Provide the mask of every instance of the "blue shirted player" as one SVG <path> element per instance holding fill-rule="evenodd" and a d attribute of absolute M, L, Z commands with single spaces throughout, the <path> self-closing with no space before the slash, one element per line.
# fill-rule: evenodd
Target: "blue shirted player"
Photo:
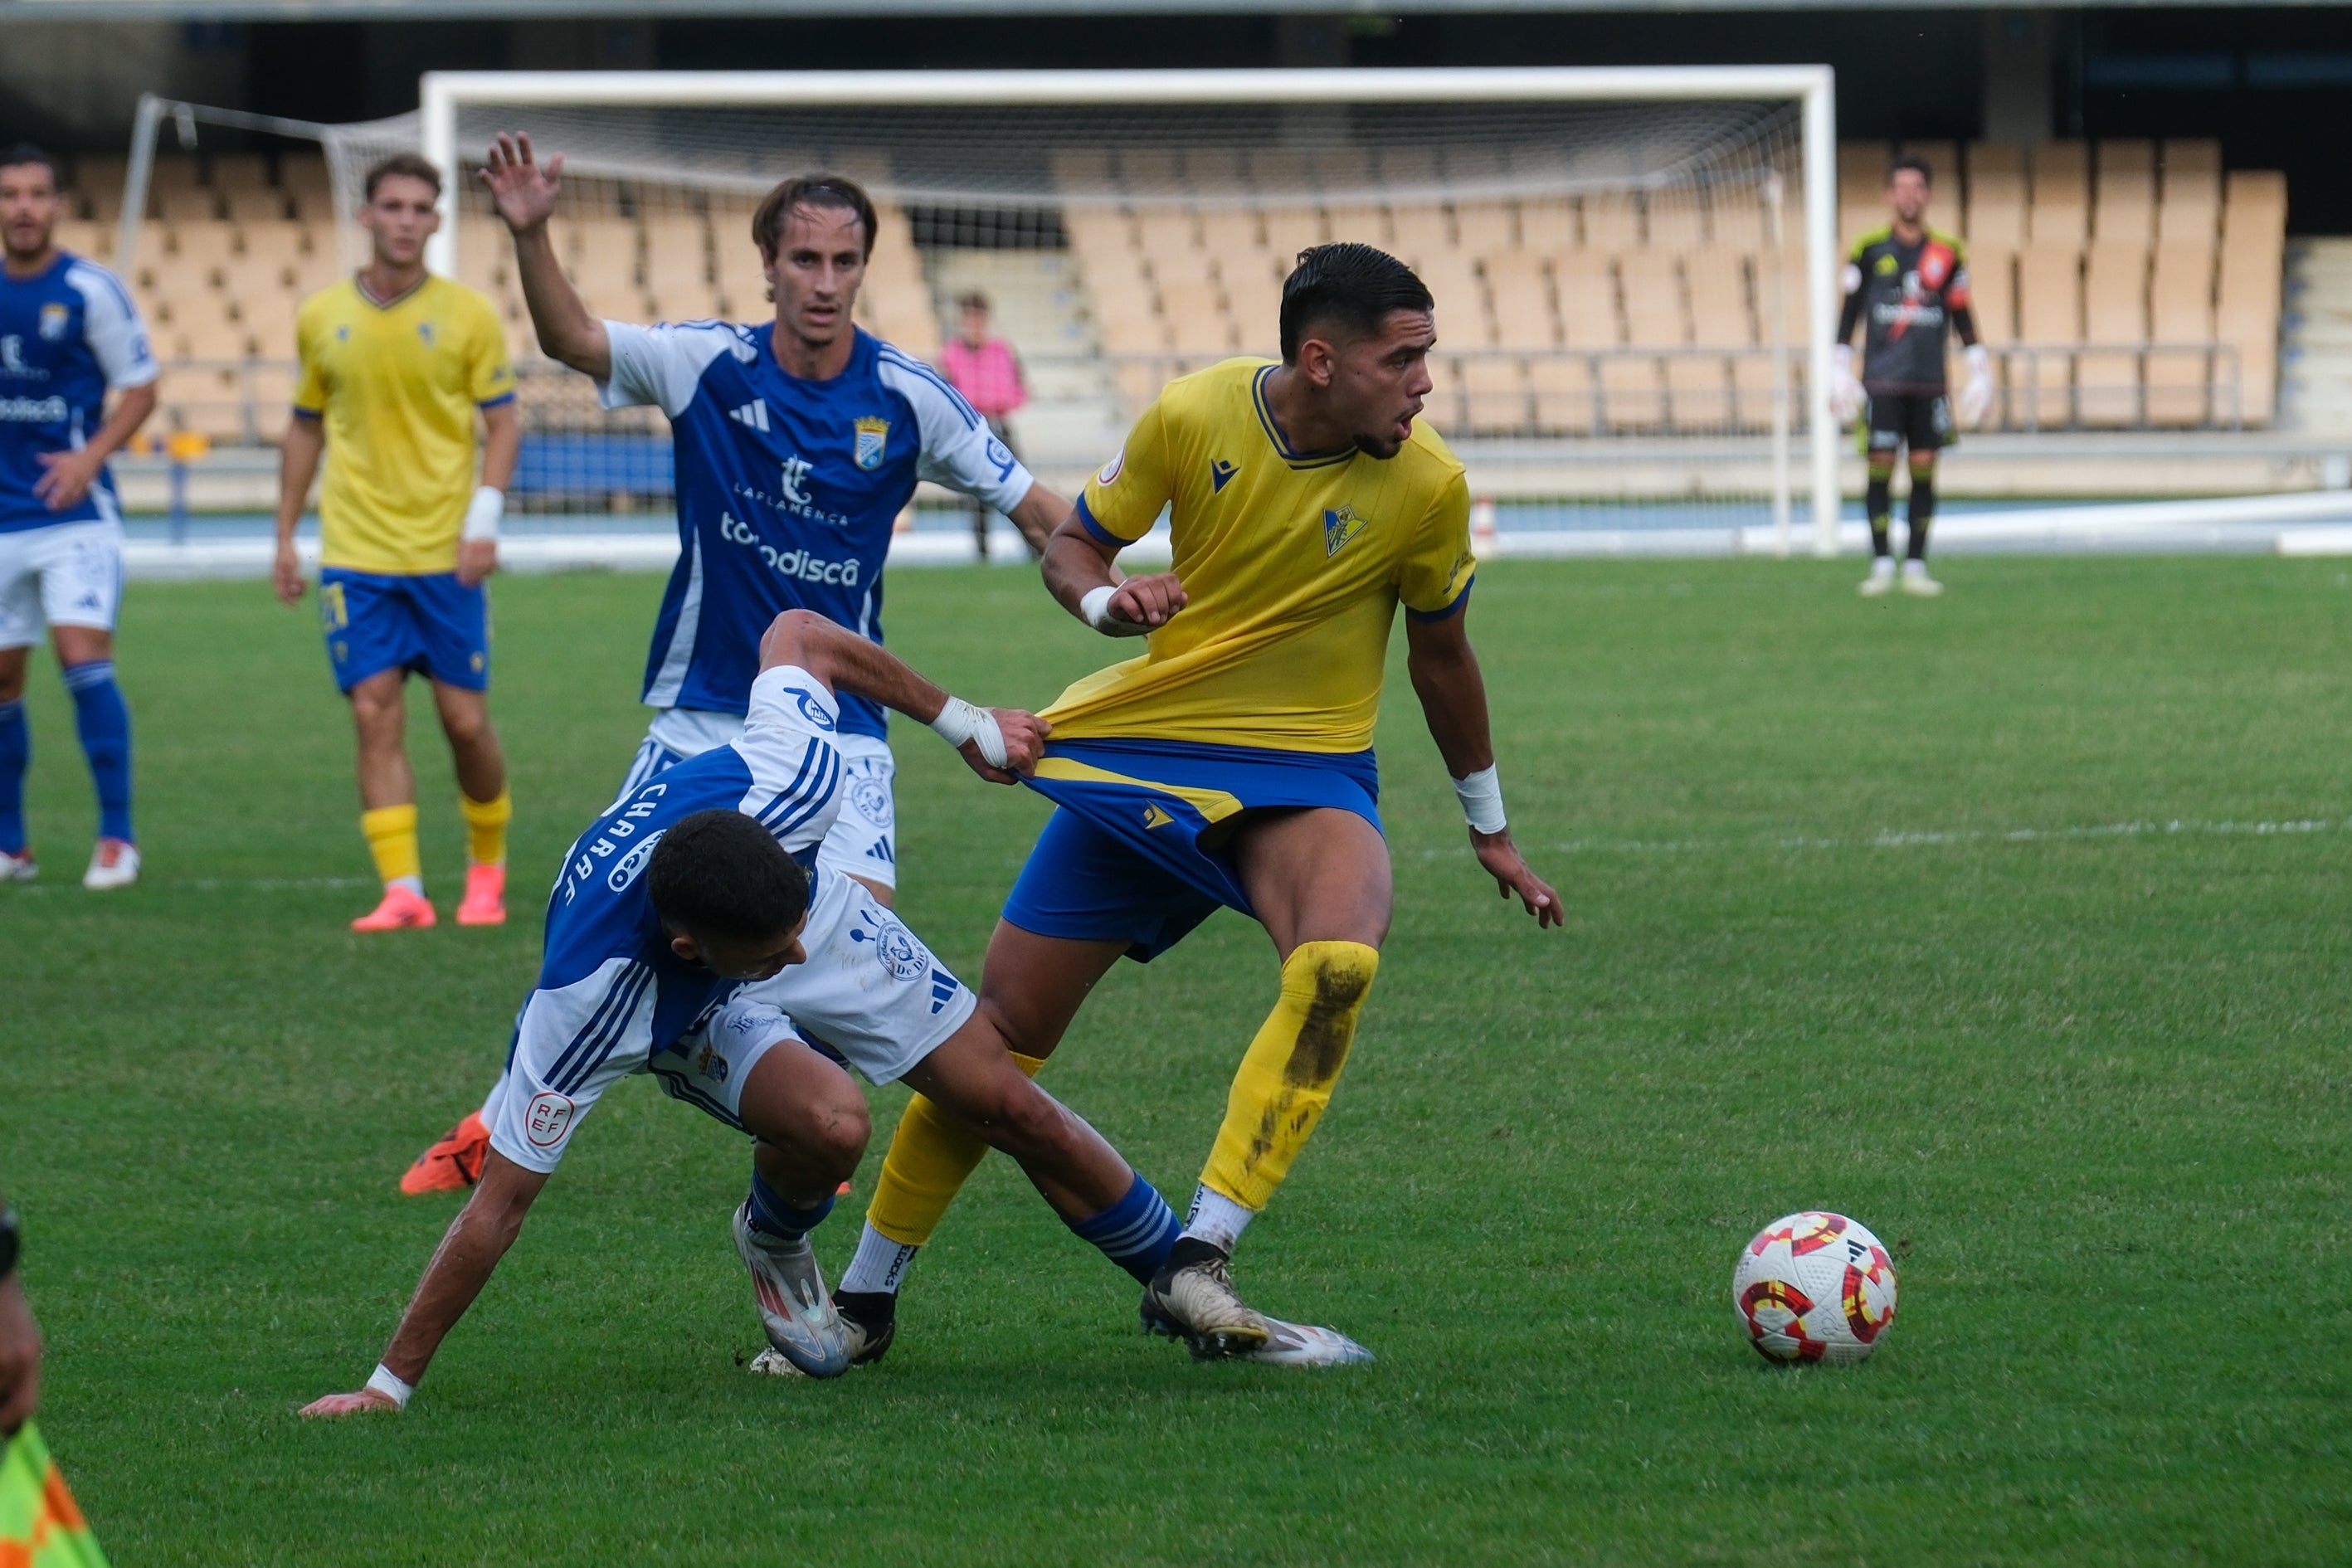
<path fill-rule="evenodd" d="M 795 1370 L 835 1376 L 887 1348 L 851 1332 L 827 1293 L 806 1235 L 831 1208 L 835 1184 L 857 1164 L 871 1127 L 862 1097 L 833 1056 L 877 1082 L 903 1080 L 1015 1158 L 1071 1230 L 1139 1279 L 1163 1261 L 1180 1226 L 1165 1201 L 1100 1136 L 1031 1082 L 972 993 L 856 879 L 815 867 L 843 790 L 842 718 L 852 695 L 908 713 L 950 740 L 984 779 L 1008 784 L 1041 754 L 1045 727 L 1027 712 L 980 710 L 940 689 L 878 647 L 806 610 L 779 616 L 761 643 L 746 725 L 735 739 L 639 785 L 576 839 L 549 900 L 541 973 L 517 1016 L 478 1188 L 439 1247 L 367 1388 L 315 1401 L 304 1413 L 321 1416 L 404 1405 L 444 1337 L 479 1292 L 593 1104 L 624 1076 L 651 1074 L 670 1095 L 755 1138 L 750 1193 L 735 1213 L 732 1230 L 771 1347 Z"/>
<path fill-rule="evenodd" d="M 114 677 L 112 635 L 121 584 L 121 510 L 105 461 L 134 434 L 155 407 L 157 369 L 136 307 L 121 281 L 104 268 L 56 247 L 53 230 L 62 209 L 58 165 L 39 149 L 18 144 L 0 157 L 0 882 L 33 880 L 38 871 L 27 840 L 22 794 L 31 750 L 22 702 L 28 653 L 46 623 L 76 711 L 79 735 L 96 785 L 100 812 L 98 841 L 83 882 L 95 890 L 130 886 L 140 869 L 131 819 L 130 716 Z"/>
<path fill-rule="evenodd" d="M 596 379 L 604 407 L 657 405 L 672 422 L 681 552 L 662 601 L 648 656 L 642 700 L 657 711 L 627 779 L 630 785 L 730 737 L 740 724 L 759 635 L 785 608 L 808 608 L 877 642 L 882 641 L 882 573 L 896 520 L 924 479 L 961 490 L 1008 514 L 1038 546 L 1071 510 L 1067 500 L 1038 483 L 936 370 L 853 326 L 852 311 L 877 233 L 874 205 L 854 182 L 816 174 L 783 181 L 761 204 L 751 225 L 777 303 L 772 322 L 640 326 L 593 320 L 562 273 L 547 232 L 562 158 L 534 163 L 528 138 L 501 139 L 483 175 L 513 234 L 519 269 L 543 348 Z M 856 699 L 844 707 L 845 811 L 820 862 L 865 880 L 887 903 L 896 884 L 891 761 L 882 711 Z"/>

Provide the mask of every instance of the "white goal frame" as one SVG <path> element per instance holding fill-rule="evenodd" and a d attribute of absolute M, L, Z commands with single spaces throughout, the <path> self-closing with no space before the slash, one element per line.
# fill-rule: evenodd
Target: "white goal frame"
<path fill-rule="evenodd" d="M 1100 106 L 1399 102 L 1794 100 L 1800 103 L 1804 216 L 1807 433 L 1813 552 L 1835 554 L 1841 506 L 1839 428 L 1830 408 L 1832 340 L 1838 311 L 1833 70 L 1818 65 L 1748 67 L 1132 70 L 428 72 L 420 79 L 421 151 L 450 175 L 441 196 L 443 225 L 427 247 L 427 265 L 446 276 L 457 270 L 458 109 L 468 102 L 538 105 L 655 107 Z M 1774 510 L 1778 550 L 1789 552 L 1785 418 L 1776 446 Z"/>

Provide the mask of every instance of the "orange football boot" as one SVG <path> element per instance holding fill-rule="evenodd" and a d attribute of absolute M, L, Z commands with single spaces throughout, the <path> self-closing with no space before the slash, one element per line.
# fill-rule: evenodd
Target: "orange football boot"
<path fill-rule="evenodd" d="M 478 1110 L 470 1113 L 417 1158 L 400 1181 L 400 1190 L 409 1195 L 467 1189 L 478 1182 L 489 1146 L 489 1131 Z"/>
<path fill-rule="evenodd" d="M 465 894 L 456 914 L 457 924 L 467 927 L 504 925 L 507 917 L 503 898 L 505 881 L 504 865 L 475 863 L 469 866 Z"/>
<path fill-rule="evenodd" d="M 432 905 L 422 895 L 399 887 L 387 887 L 382 900 L 375 910 L 352 921 L 350 928 L 356 932 L 372 932 L 410 929 L 429 929 L 436 924 L 436 916 Z"/>

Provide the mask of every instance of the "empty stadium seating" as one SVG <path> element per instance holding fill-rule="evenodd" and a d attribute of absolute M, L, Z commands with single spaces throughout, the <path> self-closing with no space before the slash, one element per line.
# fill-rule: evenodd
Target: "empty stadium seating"
<path fill-rule="evenodd" d="M 1411 259 L 1437 297 L 1441 341 L 1431 410 L 1443 427 L 1491 436 L 1761 430 L 1803 364 L 1790 348 L 1803 325 L 1801 215 L 1791 207 L 1773 245 L 1762 203 L 1730 193 L 1435 201 L 1450 182 L 1486 177 L 1475 151 L 1313 153 L 1274 147 L 1242 155 L 1211 150 L 1060 153 L 1052 167 L 1073 195 L 1059 214 L 1097 343 L 1130 405 L 1147 399 L 1168 376 L 1232 353 L 1275 353 L 1279 285 L 1298 249 L 1330 239 L 1365 239 Z M 1849 142 L 1838 151 L 1841 243 L 1885 222 L 1885 172 L 1896 152 L 1925 157 L 1936 170 L 1935 223 L 1966 237 L 1980 333 L 1996 353 L 1996 422 L 2016 429 L 2263 423 L 2273 415 L 2286 195 L 2279 174 L 2224 171 L 2213 142 L 2114 141 L 2098 143 Z M 132 281 L 168 365 L 161 430 L 193 429 L 223 441 L 274 440 L 290 381 L 294 307 L 349 264 L 320 158 L 215 154 L 157 159 Z M 621 319 L 760 318 L 769 310 L 747 195 L 642 191 L 625 182 L 572 179 L 556 228 L 562 263 L 594 310 Z M 885 207 L 858 321 L 921 356 L 938 352 L 940 318 L 907 213 Z M 538 359 L 502 227 L 470 193 L 459 227 L 460 276 L 499 308 L 519 363 Z M 108 258 L 121 213 L 123 160 L 91 155 L 75 161 L 68 247 Z M 1233 200 L 1234 193 L 1381 188 L 1379 179 L 1413 201 Z"/>

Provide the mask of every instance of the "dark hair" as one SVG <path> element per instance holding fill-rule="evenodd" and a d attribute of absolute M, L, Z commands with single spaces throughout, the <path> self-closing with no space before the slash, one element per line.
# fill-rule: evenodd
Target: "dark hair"
<path fill-rule="evenodd" d="M 973 289 L 959 297 L 957 303 L 961 310 L 988 312 L 992 308 L 990 300 L 985 293 Z"/>
<path fill-rule="evenodd" d="M 442 190 L 442 177 L 437 168 L 423 156 L 413 153 L 398 153 L 384 158 L 373 164 L 367 170 L 363 179 L 363 199 L 372 203 L 382 182 L 390 177 L 409 177 L 418 179 L 430 185 L 437 199 Z"/>
<path fill-rule="evenodd" d="M 844 176 L 819 173 L 792 177 L 777 184 L 762 200 L 751 217 L 751 233 L 764 260 L 773 260 L 779 249 L 783 221 L 793 208 L 805 205 L 852 211 L 860 221 L 864 240 L 864 256 L 869 259 L 877 238 L 877 220 L 873 204 L 861 185 Z"/>
<path fill-rule="evenodd" d="M 47 169 L 53 192 L 63 189 L 64 183 L 58 160 L 45 150 L 27 142 L 17 142 L 0 152 L 0 167 L 14 167 L 38 164 Z"/>
<path fill-rule="evenodd" d="M 1916 155 L 1906 154 L 1895 158 L 1889 167 L 1887 179 L 1890 185 L 1897 174 L 1906 170 L 1917 172 L 1924 184 L 1933 185 L 1933 175 L 1931 166 L 1924 158 Z"/>
<path fill-rule="evenodd" d="M 759 821 L 736 810 L 714 809 L 693 813 L 668 827 L 656 846 L 646 872 L 648 897 L 664 923 L 689 935 L 746 941 L 771 939 L 793 930 L 808 906 L 809 888 L 806 873 Z"/>
<path fill-rule="evenodd" d="M 1295 363 L 1301 342 L 1311 326 L 1335 322 L 1359 337 L 1375 334 L 1389 313 L 1401 310 L 1429 311 L 1434 305 L 1429 289 L 1406 264 L 1373 247 L 1344 241 L 1299 251 L 1297 265 L 1283 285 L 1279 319 L 1281 358 L 1286 364 Z"/>

